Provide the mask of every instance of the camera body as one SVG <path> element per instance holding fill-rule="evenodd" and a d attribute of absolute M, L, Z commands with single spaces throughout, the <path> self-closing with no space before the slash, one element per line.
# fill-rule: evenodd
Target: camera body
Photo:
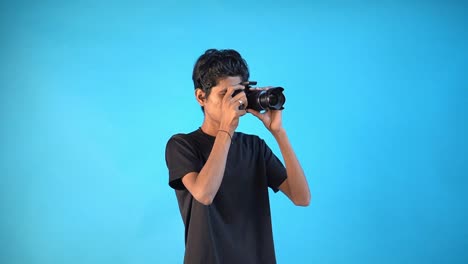
<path fill-rule="evenodd" d="M 280 87 L 274 87 L 266 90 L 251 88 L 251 85 L 255 85 L 258 83 L 255 81 L 248 81 L 249 82 L 240 83 L 245 86 L 245 90 L 238 90 L 234 92 L 232 96 L 234 96 L 242 91 L 244 91 L 246 95 L 248 102 L 247 110 L 248 109 L 259 111 L 276 110 L 281 110 L 285 108 L 283 106 L 286 100 L 286 99 L 283 93 L 284 88 Z M 240 109 L 242 109 L 246 106 L 242 105 Z"/>

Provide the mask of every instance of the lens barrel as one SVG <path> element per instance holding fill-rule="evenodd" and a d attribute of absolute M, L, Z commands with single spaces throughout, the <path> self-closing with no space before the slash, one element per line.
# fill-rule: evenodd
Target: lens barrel
<path fill-rule="evenodd" d="M 285 108 L 283 106 L 286 100 L 286 99 L 283 93 L 284 88 L 280 87 L 276 87 L 266 90 L 250 90 L 246 89 L 246 95 L 248 100 L 248 104 L 247 108 L 249 108 L 257 111 L 272 110 L 281 110 Z"/>

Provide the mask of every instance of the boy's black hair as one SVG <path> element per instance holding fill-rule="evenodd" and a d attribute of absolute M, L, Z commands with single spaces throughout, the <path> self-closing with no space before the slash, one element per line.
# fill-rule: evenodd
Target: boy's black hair
<path fill-rule="evenodd" d="M 209 95 L 212 87 L 216 86 L 221 79 L 228 77 L 240 76 L 242 82 L 248 81 L 249 77 L 249 70 L 246 62 L 237 51 L 230 49 L 207 49 L 205 53 L 198 58 L 194 66 L 192 77 L 195 89 L 202 89 L 206 94 L 206 99 Z M 203 106 L 201 111 L 204 111 Z"/>

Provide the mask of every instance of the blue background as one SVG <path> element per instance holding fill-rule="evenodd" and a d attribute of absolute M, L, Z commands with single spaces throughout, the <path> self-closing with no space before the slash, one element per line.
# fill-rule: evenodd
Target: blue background
<path fill-rule="evenodd" d="M 6 264 L 35 263 L 181 263 L 184 249 L 183 226 L 173 190 L 169 187 L 164 155 L 165 144 L 173 133 L 192 131 L 202 124 L 203 116 L 194 98 L 191 73 L 195 59 L 208 48 L 234 48 L 241 52 L 249 63 L 252 80 L 257 80 L 260 86 L 275 85 L 285 87 L 287 101 L 284 113 L 284 125 L 306 173 L 312 192 L 312 204 L 306 208 L 296 207 L 282 194 L 271 196 L 274 235 L 278 263 L 468 263 L 468 142 L 467 106 L 468 102 L 468 3 L 459 1 L 210 1 L 123 1 L 2 1 L 0 5 L 1 175 L 0 262 Z M 237 130 L 260 135 L 279 156 L 276 142 L 253 116 L 244 116 Z"/>

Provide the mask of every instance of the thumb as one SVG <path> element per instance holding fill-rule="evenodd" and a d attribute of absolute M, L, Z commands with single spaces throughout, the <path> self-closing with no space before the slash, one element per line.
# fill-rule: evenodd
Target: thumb
<path fill-rule="evenodd" d="M 262 119 L 261 113 L 258 111 L 250 109 L 247 109 L 247 113 L 248 112 L 260 119 Z"/>

